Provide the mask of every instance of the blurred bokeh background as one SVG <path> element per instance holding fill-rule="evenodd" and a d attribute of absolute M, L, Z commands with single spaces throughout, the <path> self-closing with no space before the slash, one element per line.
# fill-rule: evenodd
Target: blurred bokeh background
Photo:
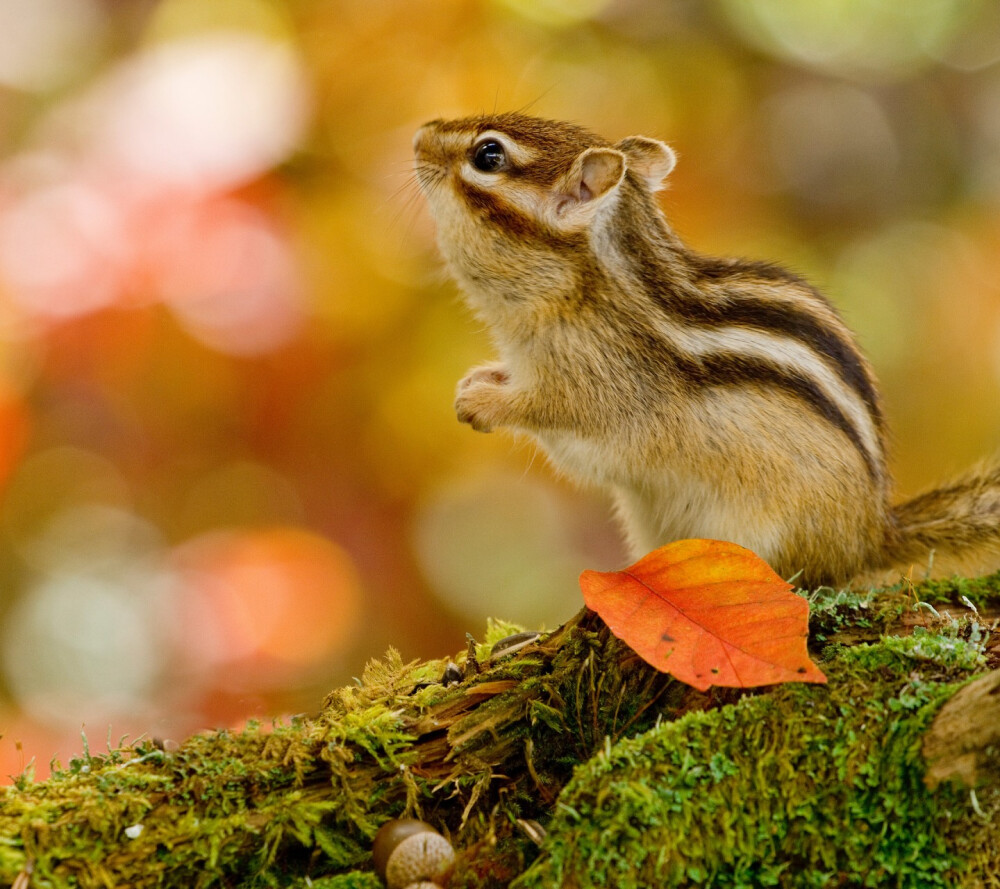
<path fill-rule="evenodd" d="M 614 139 L 637 132 L 668 139 L 682 156 L 662 203 L 681 234 L 698 250 L 780 260 L 831 294 L 871 355 L 885 390 L 901 493 L 910 493 L 1000 448 L 1000 4 L 982 0 L 342 0 L 0 0 L 0 779 L 79 751 L 84 728 L 94 749 L 127 734 L 173 738 L 252 717 L 307 711 L 391 644 L 409 658 L 457 652 L 489 615 L 550 627 L 579 608 L 578 571 L 616 566 L 624 557 L 605 504 L 556 480 L 529 444 L 460 427 L 452 415 L 453 384 L 472 365 L 490 357 L 489 339 L 463 308 L 436 257 L 433 231 L 410 173 L 410 135 L 424 119 L 514 107 L 581 122 Z"/>

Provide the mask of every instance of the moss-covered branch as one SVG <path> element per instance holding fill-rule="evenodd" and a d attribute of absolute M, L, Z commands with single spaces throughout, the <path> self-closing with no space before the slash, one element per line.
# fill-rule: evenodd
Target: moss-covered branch
<path fill-rule="evenodd" d="M 40 886 L 257 886 L 374 887 L 369 842 L 381 822 L 406 813 L 429 820 L 451 837 L 459 852 L 451 887 L 860 885 L 890 886 L 1000 886 L 1000 792 L 994 771 L 981 770 L 988 783 L 973 790 L 950 781 L 929 789 L 923 744 L 943 707 L 973 677 L 999 665 L 987 610 L 1000 602 L 1000 577 L 974 586 L 940 585 L 871 595 L 813 593 L 813 634 L 829 686 L 790 685 L 751 694 L 719 689 L 704 695 L 652 671 L 607 632 L 595 615 L 584 612 L 554 633 L 506 658 L 489 660 L 490 644 L 512 628 L 495 624 L 475 653 L 483 669 L 450 686 L 441 684 L 447 661 L 404 665 L 395 654 L 368 666 L 360 684 L 331 693 L 318 716 L 271 727 L 198 735 L 171 752 L 147 742 L 77 759 L 43 783 L 24 778 L 4 792 L 0 809 L 0 883 Z M 968 742 L 988 762 L 995 735 Z M 540 848 L 524 826 L 533 820 L 548 832 Z"/>

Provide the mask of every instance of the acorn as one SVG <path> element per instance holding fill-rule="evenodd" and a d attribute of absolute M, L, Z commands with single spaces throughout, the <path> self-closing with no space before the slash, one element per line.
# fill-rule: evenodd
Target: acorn
<path fill-rule="evenodd" d="M 396 819 L 384 823 L 374 838 L 373 857 L 376 871 L 385 881 L 388 889 L 412 889 L 426 881 L 432 888 L 454 862 L 455 854 L 452 844 L 430 825 L 418 819 Z"/>

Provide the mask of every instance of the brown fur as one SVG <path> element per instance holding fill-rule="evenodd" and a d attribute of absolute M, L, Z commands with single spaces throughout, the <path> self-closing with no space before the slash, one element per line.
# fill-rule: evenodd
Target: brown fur
<path fill-rule="evenodd" d="M 885 425 L 872 370 L 832 305 L 806 282 L 772 264 L 704 257 L 688 249 L 670 228 L 652 195 L 675 162 L 670 148 L 646 137 L 631 137 L 614 145 L 576 125 L 513 114 L 427 123 L 415 137 L 418 177 L 436 219 L 442 252 L 471 305 L 492 331 L 502 361 L 475 369 L 459 384 L 456 405 L 459 418 L 481 432 L 504 426 L 534 436 L 561 472 L 612 494 L 635 556 L 680 537 L 712 537 L 736 541 L 756 551 L 787 577 L 799 572 L 802 584 L 841 583 L 871 571 L 936 560 L 937 565 L 995 567 L 1000 561 L 1000 467 L 980 471 L 893 509 L 885 457 Z M 472 159 L 480 139 L 500 140 L 508 163 L 494 174 L 476 170 Z"/>

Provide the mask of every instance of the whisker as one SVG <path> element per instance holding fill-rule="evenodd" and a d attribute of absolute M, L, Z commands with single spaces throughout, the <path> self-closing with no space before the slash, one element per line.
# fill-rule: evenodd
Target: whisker
<path fill-rule="evenodd" d="M 416 218 L 416 211 L 422 192 L 415 177 L 411 177 L 392 193 L 383 203 L 383 208 L 390 204 L 394 206 L 395 210 L 388 223 L 389 230 L 396 229 L 404 215 L 409 218 L 403 236 L 408 238 Z"/>
<path fill-rule="evenodd" d="M 517 110 L 517 113 L 522 114 L 526 114 L 530 111 L 556 87 L 553 83 L 535 98 L 526 103 L 526 104 Z"/>

